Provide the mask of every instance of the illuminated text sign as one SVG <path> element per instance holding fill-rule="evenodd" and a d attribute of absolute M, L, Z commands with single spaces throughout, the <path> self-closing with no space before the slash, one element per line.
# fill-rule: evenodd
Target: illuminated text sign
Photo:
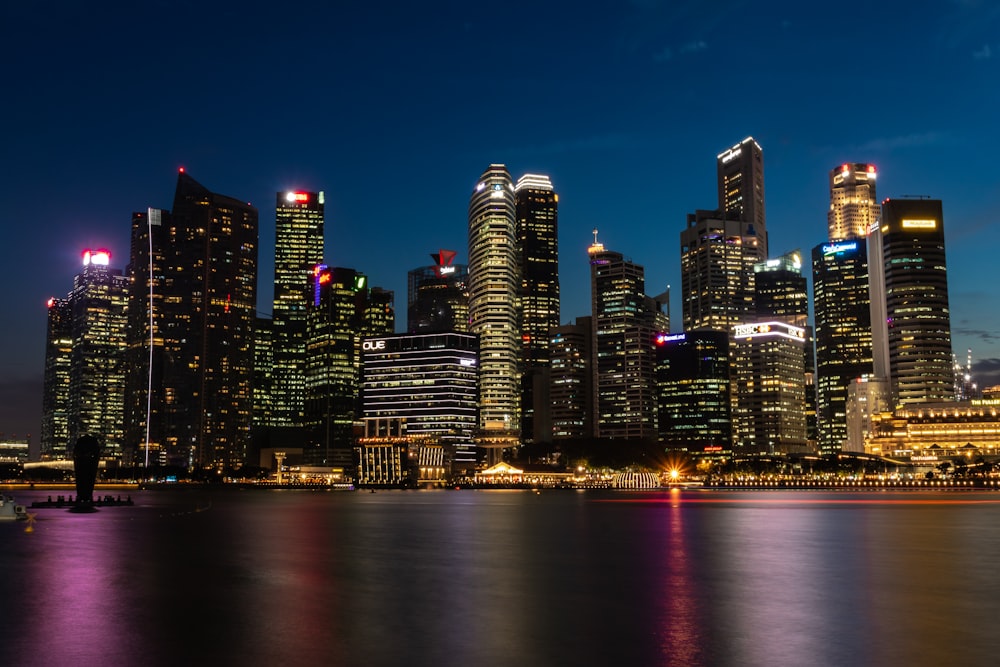
<path fill-rule="evenodd" d="M 916 229 L 934 229 L 937 225 L 937 221 L 933 219 L 904 219 L 901 224 L 903 228 Z"/>
<path fill-rule="evenodd" d="M 371 351 L 376 350 L 381 350 L 385 349 L 386 342 L 383 340 L 376 340 L 372 341 L 364 341 L 362 345 L 363 350 Z"/>

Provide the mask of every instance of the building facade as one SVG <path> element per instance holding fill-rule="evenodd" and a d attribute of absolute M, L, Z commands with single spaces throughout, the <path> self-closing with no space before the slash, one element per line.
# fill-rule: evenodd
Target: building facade
<path fill-rule="evenodd" d="M 720 217 L 726 220 L 739 220 L 750 225 L 747 231 L 757 238 L 759 257 L 758 261 L 764 261 L 768 256 L 768 244 L 765 209 L 763 156 L 762 148 L 752 137 L 748 137 L 717 155 L 717 170 L 718 206 Z"/>
<path fill-rule="evenodd" d="M 69 440 L 69 403 L 71 376 L 72 340 L 72 313 L 69 298 L 50 298 L 47 303 L 47 323 L 43 385 L 42 418 L 40 444 L 40 453 L 42 460 L 66 459 Z"/>
<path fill-rule="evenodd" d="M 274 274 L 274 292 L 272 312 L 272 335 L 273 359 L 271 377 L 272 416 L 269 425 L 280 427 L 302 427 L 304 417 L 307 314 L 313 297 L 312 282 L 313 268 L 322 262 L 324 251 L 325 197 L 323 192 L 285 191 L 276 193 L 276 212 Z"/>
<path fill-rule="evenodd" d="M 481 176 L 470 198 L 468 220 L 469 274 L 469 330 L 478 337 L 480 348 L 479 377 L 479 442 L 488 452 L 490 460 L 498 457 L 500 450 L 517 446 L 520 441 L 520 361 L 521 357 L 520 304 L 521 283 L 519 264 L 514 186 L 505 165 L 491 164 Z"/>
<path fill-rule="evenodd" d="M 594 437 L 593 424 L 593 398 L 591 365 L 593 356 L 592 345 L 592 317 L 578 317 L 575 323 L 563 325 L 550 330 L 550 382 L 549 393 L 551 405 L 552 440 L 582 439 Z"/>
<path fill-rule="evenodd" d="M 428 333 L 449 331 L 468 332 L 469 326 L 468 265 L 454 263 L 457 252 L 443 249 L 430 255 L 434 261 L 432 265 L 408 271 L 407 331 L 411 333 Z"/>
<path fill-rule="evenodd" d="M 866 237 L 870 228 L 878 222 L 881 213 L 876 194 L 876 178 L 877 174 L 875 166 L 867 163 L 846 163 L 831 170 L 829 174 L 830 203 L 828 213 L 828 240 L 832 242 Z"/>

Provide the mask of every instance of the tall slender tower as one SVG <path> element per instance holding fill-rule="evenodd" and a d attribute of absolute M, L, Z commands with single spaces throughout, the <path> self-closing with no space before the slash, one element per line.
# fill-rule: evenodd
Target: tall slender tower
<path fill-rule="evenodd" d="M 554 192 L 549 176 L 526 174 L 519 178 L 515 187 L 515 200 L 520 273 L 521 277 L 522 407 L 521 435 L 524 441 L 548 441 L 552 439 L 549 395 L 550 344 L 549 331 L 560 324 L 560 296 L 558 270 L 558 195 Z"/>
<path fill-rule="evenodd" d="M 479 444 L 492 449 L 490 459 L 501 449 L 518 446 L 520 433 L 520 362 L 521 353 L 520 308 L 521 278 L 519 272 L 515 197 L 513 184 L 506 166 L 492 163 L 480 178 L 470 199 L 468 236 L 469 254 L 469 304 L 470 332 L 479 336 L 480 350 L 479 385 Z"/>
<path fill-rule="evenodd" d="M 322 262 L 324 250 L 324 192 L 287 191 L 277 193 L 276 210 L 273 321 L 273 359 L 272 374 L 273 426 L 293 427 L 302 425 L 305 396 L 305 370 L 307 311 L 312 299 L 312 268 Z"/>
<path fill-rule="evenodd" d="M 876 197 L 876 168 L 868 163 L 844 163 L 829 172 L 830 200 L 828 215 L 828 242 L 815 247 L 812 252 L 816 333 L 817 415 L 820 453 L 834 453 L 841 450 L 848 434 L 847 407 L 849 388 L 859 378 L 872 375 L 872 338 L 867 237 L 870 229 L 878 224 L 880 209 Z"/>
<path fill-rule="evenodd" d="M 592 320 L 592 388 L 595 393 L 594 432 L 600 438 L 625 439 L 656 438 L 657 432 L 655 366 L 655 338 L 657 333 L 669 330 L 669 320 L 661 308 L 667 297 L 662 294 L 659 301 L 644 294 L 644 268 L 624 258 L 621 253 L 607 250 L 598 241 L 595 229 L 595 241 L 588 250 L 591 270 Z"/>
<path fill-rule="evenodd" d="M 717 167 L 719 212 L 727 220 L 737 220 L 751 224 L 751 230 L 758 238 L 759 262 L 768 258 L 768 246 L 765 211 L 763 157 L 762 148 L 752 137 L 748 137 L 739 143 L 717 155 Z"/>
<path fill-rule="evenodd" d="M 873 234 L 878 236 L 881 245 L 886 320 L 877 323 L 887 342 L 889 375 L 892 395 L 897 405 L 952 400 L 954 396 L 954 383 L 942 200 L 921 198 L 917 199 L 888 199 L 882 203 L 882 222 Z"/>
<path fill-rule="evenodd" d="M 67 455 L 70 384 L 71 380 L 70 370 L 72 351 L 72 313 L 69 299 L 50 298 L 48 302 L 44 376 L 43 383 L 42 423 L 40 444 L 42 460 L 62 459 Z"/>
<path fill-rule="evenodd" d="M 83 271 L 75 277 L 72 291 L 69 296 L 71 315 L 72 342 L 68 413 L 68 436 L 70 449 L 82 435 L 93 435 L 101 444 L 104 455 L 120 458 L 122 452 L 126 369 L 125 359 L 128 282 L 121 269 L 110 269 L 110 253 L 105 250 L 85 250 Z"/>

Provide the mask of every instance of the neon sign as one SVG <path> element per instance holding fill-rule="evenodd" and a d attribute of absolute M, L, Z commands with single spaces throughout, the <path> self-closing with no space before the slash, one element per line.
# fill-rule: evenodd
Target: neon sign
<path fill-rule="evenodd" d="M 845 252 L 857 250 L 857 242 L 851 242 L 849 243 L 835 243 L 824 245 L 822 249 L 824 255 L 837 254 L 841 254 Z"/>
<path fill-rule="evenodd" d="M 373 341 L 364 341 L 362 344 L 362 349 L 367 351 L 371 351 L 384 350 L 386 344 L 385 340 L 375 340 Z"/>
<path fill-rule="evenodd" d="M 902 227 L 912 229 L 935 229 L 937 225 L 937 221 L 933 219 L 904 219 L 902 222 Z"/>
<path fill-rule="evenodd" d="M 286 195 L 286 201 L 291 202 L 309 202 L 309 194 L 304 192 L 288 192 Z"/>
<path fill-rule="evenodd" d="M 670 342 L 674 342 L 681 341 L 686 339 L 686 334 L 682 333 L 676 334 L 664 334 L 662 333 L 657 335 L 656 342 L 659 346 Z"/>
<path fill-rule="evenodd" d="M 110 262 L 110 251 L 103 249 L 94 250 L 86 249 L 83 252 L 83 262 L 84 266 L 94 265 L 103 266 L 108 266 Z"/>

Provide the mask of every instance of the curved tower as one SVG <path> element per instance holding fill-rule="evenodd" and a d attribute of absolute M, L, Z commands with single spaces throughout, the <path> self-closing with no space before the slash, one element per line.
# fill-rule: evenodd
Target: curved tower
<path fill-rule="evenodd" d="M 479 418 L 480 444 L 488 447 L 503 448 L 517 445 L 519 436 L 520 379 L 519 362 L 521 351 L 519 312 L 519 296 L 521 281 L 519 276 L 514 186 L 508 171 L 503 164 L 492 164 L 481 176 L 470 199 L 468 236 L 469 254 L 469 310 L 470 332 L 478 335 L 480 348 L 479 387 Z"/>

